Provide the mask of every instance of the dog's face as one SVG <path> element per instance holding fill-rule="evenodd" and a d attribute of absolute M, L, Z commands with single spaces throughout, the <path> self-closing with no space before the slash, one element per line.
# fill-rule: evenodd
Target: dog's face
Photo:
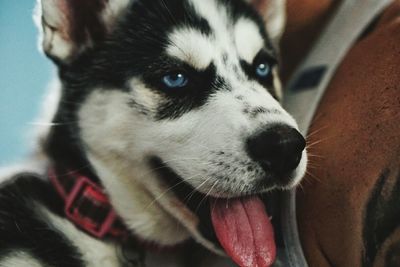
<path fill-rule="evenodd" d="M 65 5 L 71 5 L 66 9 L 59 9 L 48 1 L 43 1 L 44 47 L 47 54 L 58 63 L 63 87 L 63 93 L 55 122 L 72 126 L 55 127 L 52 136 L 65 136 L 67 132 L 73 132 L 69 139 L 79 144 L 79 148 L 96 168 L 105 165 L 119 173 L 130 173 L 136 180 L 149 180 L 150 172 L 162 180 L 164 175 L 156 169 L 167 169 L 182 181 L 198 192 L 216 197 L 233 197 L 261 193 L 276 188 L 289 188 L 298 183 L 305 171 L 306 159 L 304 140 L 296 130 L 296 123 L 279 104 L 281 93 L 277 64 L 278 58 L 273 43 L 274 37 L 268 35 L 262 18 L 250 4 L 239 0 L 152 0 L 127 2 L 114 0 L 109 2 L 95 1 L 86 5 L 73 1 L 59 1 Z M 80 4 L 81 13 L 90 10 L 93 14 L 84 18 L 68 19 L 74 12 L 64 17 L 59 15 L 60 10 L 73 10 Z M 109 183 L 111 187 L 118 183 L 128 183 L 117 179 Z"/>

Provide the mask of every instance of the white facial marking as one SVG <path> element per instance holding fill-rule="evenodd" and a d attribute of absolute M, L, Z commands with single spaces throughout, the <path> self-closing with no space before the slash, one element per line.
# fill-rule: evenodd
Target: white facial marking
<path fill-rule="evenodd" d="M 250 20 L 245 18 L 241 18 L 235 25 L 235 31 L 234 35 L 235 37 L 235 41 L 240 57 L 250 64 L 252 63 L 255 57 L 261 49 L 265 46 L 265 42 L 261 35 L 259 31 L 260 31 L 258 27 L 254 22 Z"/>
<path fill-rule="evenodd" d="M 208 67 L 213 57 L 214 52 L 213 50 L 214 48 L 210 42 L 208 37 L 197 30 L 189 28 L 178 28 L 172 32 L 169 37 L 169 44 L 166 50 L 169 55 L 178 59 L 182 60 L 186 62 L 198 70 L 202 70 Z"/>
<path fill-rule="evenodd" d="M 194 0 L 189 0 L 192 5 L 197 13 L 207 21 L 210 26 L 213 30 L 215 37 L 221 40 L 225 39 L 228 44 L 231 40 L 231 32 L 227 27 L 229 22 L 228 13 L 227 7 L 223 5 L 219 4 L 214 0 L 200 0 L 202 1 Z"/>
<path fill-rule="evenodd" d="M 129 83 L 132 89 L 130 98 L 131 98 L 135 106 L 136 104 L 137 106 L 137 110 L 146 113 L 148 112 L 153 113 L 155 112 L 159 104 L 162 99 L 161 96 L 149 88 L 141 80 L 137 78 L 133 78 Z"/>
<path fill-rule="evenodd" d="M 43 264 L 26 252 L 21 251 L 19 252 L 14 252 L 7 255 L 4 258 L 0 259 L 0 267 L 22 267 L 26 266 L 33 267 L 44 267 L 45 265 Z"/>

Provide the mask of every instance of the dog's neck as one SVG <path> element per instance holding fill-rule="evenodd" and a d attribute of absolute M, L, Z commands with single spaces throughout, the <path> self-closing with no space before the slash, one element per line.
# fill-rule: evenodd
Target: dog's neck
<path fill-rule="evenodd" d="M 130 230 L 141 239 L 161 247 L 166 246 L 174 246 L 192 238 L 210 250 L 220 254 L 224 254 L 213 243 L 203 237 L 198 229 L 199 221 L 198 217 L 187 208 L 174 194 L 168 185 L 161 180 L 152 168 L 142 163 L 128 163 L 122 160 L 110 160 L 114 157 L 109 155 L 103 157 L 99 155 L 89 154 L 88 158 L 97 174 L 108 195 L 113 206 L 128 228 Z"/>
<path fill-rule="evenodd" d="M 151 180 L 155 180 L 151 172 L 137 166 L 128 165 L 123 161 L 114 160 L 111 165 L 110 160 L 92 155 L 88 157 L 97 175 L 109 198 L 112 205 L 130 231 L 146 242 L 153 243 L 162 246 L 171 246 L 176 245 L 188 239 L 190 235 L 188 233 L 174 217 L 169 214 L 156 198 L 155 193 L 146 188 L 145 184 L 151 184 Z"/>

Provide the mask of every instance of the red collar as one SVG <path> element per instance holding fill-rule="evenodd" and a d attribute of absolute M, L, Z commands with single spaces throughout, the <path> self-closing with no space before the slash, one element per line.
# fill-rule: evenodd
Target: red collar
<path fill-rule="evenodd" d="M 49 178 L 58 193 L 64 201 L 64 210 L 66 217 L 78 227 L 86 232 L 99 239 L 110 238 L 124 241 L 129 237 L 129 232 L 116 213 L 112 206 L 108 197 L 100 185 L 96 184 L 87 177 L 75 172 L 70 172 L 59 176 L 54 169 L 49 169 Z"/>

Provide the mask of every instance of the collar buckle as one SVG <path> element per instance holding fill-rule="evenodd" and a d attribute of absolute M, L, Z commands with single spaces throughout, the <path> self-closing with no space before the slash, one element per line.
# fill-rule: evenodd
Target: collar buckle
<path fill-rule="evenodd" d="M 106 237 L 111 237 L 124 240 L 129 236 L 128 231 L 112 207 L 107 195 L 102 188 L 87 177 L 76 173 L 69 173 L 69 175 L 58 176 L 54 170 L 49 170 L 49 177 L 55 188 L 64 201 L 64 212 L 67 219 L 86 232 L 97 238 L 102 239 Z"/>
<path fill-rule="evenodd" d="M 104 238 L 107 233 L 111 230 L 112 226 L 117 218 L 117 215 L 110 205 L 106 196 L 102 189 L 87 178 L 83 176 L 78 176 L 75 184 L 66 199 L 65 212 L 66 216 L 73 222 L 97 238 Z M 94 218 L 87 216 L 91 214 Z"/>

